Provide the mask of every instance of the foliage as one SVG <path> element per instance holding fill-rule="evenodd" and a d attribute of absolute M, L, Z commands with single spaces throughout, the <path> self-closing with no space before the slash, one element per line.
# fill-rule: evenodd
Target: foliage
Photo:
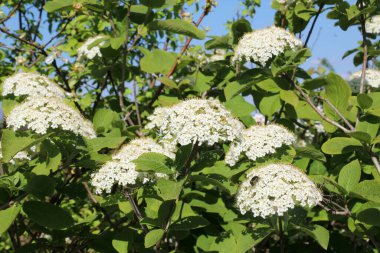
<path fill-rule="evenodd" d="M 366 22 L 373 16 L 380 14 L 379 0 L 346 1 L 342 0 L 288 1 L 286 5 L 274 0 L 272 7 L 276 10 L 274 25 L 283 28 L 301 38 L 304 46 L 293 50 L 289 48 L 268 61 L 266 66 L 232 61 L 234 50 L 243 35 L 252 32 L 251 21 L 260 6 L 260 0 L 241 0 L 245 9 L 236 20 L 228 21 L 228 35 L 212 37 L 199 25 L 220 8 L 214 0 L 33 0 L 11 0 L 0 3 L 0 83 L 16 72 L 34 72 L 51 77 L 66 93 L 65 103 L 93 124 L 97 137 L 89 139 L 57 126 L 48 130 L 46 134 L 38 134 L 24 126 L 16 131 L 6 124 L 9 113 L 22 102 L 31 101 L 28 97 L 3 94 L 1 101 L 5 117 L 1 137 L 0 191 L 0 252 L 268 252 L 322 252 L 380 252 L 380 90 L 372 87 L 355 92 L 344 78 L 335 73 L 332 66 L 324 60 L 318 69 L 305 70 L 303 65 L 313 54 L 307 47 L 319 16 L 324 15 L 336 22 L 336 29 L 356 29 L 363 39 L 343 56 L 354 55 L 354 64 L 366 70 L 370 66 L 379 67 L 380 40 L 377 35 L 365 31 Z M 197 141 L 185 146 L 176 145 L 174 160 L 159 153 L 145 153 L 133 161 L 137 173 L 163 173 L 161 178 L 127 187 L 114 186 L 111 194 L 96 194 L 91 184 L 91 175 L 110 160 L 123 145 L 137 138 L 150 136 L 160 142 L 160 135 L 145 127 L 156 108 L 171 106 L 189 98 L 215 98 L 248 128 L 253 125 L 274 123 L 284 126 L 297 135 L 297 142 L 293 145 L 285 145 L 253 161 L 241 156 L 235 166 L 230 166 L 223 160 L 230 147 L 230 142 L 198 145 Z M 269 163 L 294 164 L 318 185 L 323 197 L 318 206 L 307 208 L 296 207 L 280 217 L 274 216 L 265 219 L 248 212 L 243 216 L 236 205 L 236 194 L 249 172 Z M 97 37 L 85 49 L 92 52 L 91 57 L 78 57 L 78 50 L 88 39 Z M 191 46 L 194 39 L 203 46 Z M 192 15 L 199 17 L 198 21 L 192 21 Z M 365 75 L 360 80 L 364 86 Z"/>

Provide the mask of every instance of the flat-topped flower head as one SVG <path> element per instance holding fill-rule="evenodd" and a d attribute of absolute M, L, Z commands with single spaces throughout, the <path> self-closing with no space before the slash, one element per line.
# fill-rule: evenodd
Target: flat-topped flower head
<path fill-rule="evenodd" d="M 376 34 L 380 34 L 380 15 L 376 15 L 368 19 L 366 23 L 365 28 L 367 33 Z"/>
<path fill-rule="evenodd" d="M 249 159 L 253 161 L 257 159 L 276 152 L 276 150 L 284 145 L 289 145 L 293 144 L 296 140 L 296 136 L 291 132 L 284 127 L 276 124 L 269 125 L 256 125 L 249 128 L 243 131 L 241 140 L 234 141 L 226 155 L 225 160 L 230 166 L 234 166 L 239 159 L 240 155 L 243 154 Z"/>
<path fill-rule="evenodd" d="M 244 60 L 253 62 L 258 64 L 262 66 L 266 66 L 268 62 L 276 56 L 284 53 L 287 48 L 293 50 L 297 48 L 302 46 L 302 41 L 284 29 L 277 27 L 273 26 L 261 30 L 257 30 L 246 34 L 241 38 L 235 50 L 235 54 L 233 58 L 233 62 L 239 61 L 240 62 Z"/>
<path fill-rule="evenodd" d="M 367 69 L 366 72 L 364 85 L 368 87 L 368 86 L 376 89 L 380 87 L 380 71 L 375 69 Z M 362 73 L 362 71 L 357 71 L 350 75 L 348 82 L 350 86 L 353 93 L 358 93 L 360 90 L 360 85 Z"/>
<path fill-rule="evenodd" d="M 101 42 L 97 45 L 91 46 L 94 42 L 100 39 L 104 38 L 105 37 L 101 35 L 99 36 L 93 37 L 86 40 L 82 46 L 78 48 L 78 58 L 80 58 L 84 57 L 91 60 L 97 56 L 99 57 L 103 57 L 102 56 L 100 49 L 100 46 L 102 46 L 106 43 L 103 41 Z"/>
<path fill-rule="evenodd" d="M 31 130 L 39 134 L 45 134 L 52 129 L 59 129 L 72 132 L 73 133 L 88 138 L 96 138 L 96 133 L 91 122 L 85 119 L 81 114 L 65 103 L 63 99 L 56 97 L 44 97 L 38 98 L 34 97 L 15 107 L 10 113 L 7 119 L 7 126 L 13 128 L 14 130 L 27 129 Z"/>
<path fill-rule="evenodd" d="M 301 171 L 297 168 L 291 165 L 281 164 L 271 164 L 254 170 L 247 175 L 247 179 L 241 184 L 236 197 L 236 202 L 239 209 L 243 215 L 248 212 L 252 212 L 254 218 L 259 216 L 264 218 L 275 215 L 283 216 L 285 212 L 292 209 L 296 206 L 308 207 L 312 207 L 318 204 L 322 199 L 322 195 L 315 184 Z"/>
<path fill-rule="evenodd" d="M 220 143 L 233 141 L 239 138 L 244 127 L 241 122 L 234 118 L 231 112 L 226 109 L 218 100 L 212 99 L 189 99 L 181 102 L 171 107 L 157 108 L 153 114 L 147 118 L 151 121 L 145 128 L 152 129 L 156 129 L 163 143 L 168 143 L 174 147 L 178 144 L 183 145 L 193 144 L 197 143 L 199 145 L 205 144 L 210 146 L 216 143 Z"/>
<path fill-rule="evenodd" d="M 2 94 L 3 96 L 12 95 L 16 96 L 39 97 L 59 97 L 64 98 L 65 94 L 63 90 L 53 81 L 47 77 L 36 73 L 18 73 L 5 79 L 3 83 L 3 89 Z"/>
<path fill-rule="evenodd" d="M 103 165 L 97 172 L 91 175 L 92 178 L 91 183 L 95 188 L 96 194 L 101 194 L 102 192 L 111 193 L 112 188 L 115 184 L 123 187 L 132 186 L 139 182 L 144 183 L 151 180 L 155 177 L 157 178 L 166 177 L 166 174 L 156 173 L 154 176 L 147 173 L 136 172 L 135 165 L 132 161 L 136 159 L 140 156 L 145 153 L 153 152 L 162 154 L 174 160 L 175 154 L 166 150 L 152 139 L 150 138 L 142 138 L 140 139 L 136 139 L 121 147 L 121 148 L 117 153 L 113 155 L 112 160 Z"/>

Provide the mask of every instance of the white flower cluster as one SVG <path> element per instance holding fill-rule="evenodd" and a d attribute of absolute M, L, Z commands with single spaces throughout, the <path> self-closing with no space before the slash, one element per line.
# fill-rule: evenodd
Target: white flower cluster
<path fill-rule="evenodd" d="M 261 66 L 265 66 L 269 60 L 283 53 L 287 49 L 289 48 L 293 50 L 298 47 L 302 47 L 302 41 L 289 32 L 282 28 L 272 26 L 268 28 L 247 33 L 241 38 L 235 50 L 235 54 L 233 58 L 233 62 L 245 60 L 252 61 L 261 65 Z"/>
<path fill-rule="evenodd" d="M 290 145 L 296 141 L 296 136 L 291 132 L 284 127 L 274 124 L 269 125 L 256 125 L 249 128 L 243 131 L 241 140 L 234 141 L 230 148 L 225 157 L 225 162 L 231 166 L 234 166 L 239 159 L 239 157 L 243 152 L 250 160 L 254 161 L 257 159 L 276 152 L 276 149 L 281 147 L 284 145 Z"/>
<path fill-rule="evenodd" d="M 379 88 L 380 86 L 380 71 L 375 69 L 367 69 L 366 71 L 365 80 L 364 84 L 373 88 Z M 360 86 L 362 71 L 357 71 L 350 75 L 348 82 L 350 86 L 353 93 L 358 93 L 360 90 Z"/>
<path fill-rule="evenodd" d="M 18 73 L 5 79 L 3 83 L 3 88 L 2 95 L 5 96 L 13 94 L 15 96 L 41 97 L 59 97 L 64 98 L 65 94 L 63 90 L 54 82 L 47 77 L 36 73 Z"/>
<path fill-rule="evenodd" d="M 104 38 L 104 36 L 95 36 L 97 37 L 88 38 L 90 39 L 86 40 L 82 46 L 78 48 L 78 58 L 86 57 L 86 58 L 91 60 L 97 56 L 100 57 L 102 57 L 102 55 L 100 51 L 100 46 L 102 46 L 106 43 L 103 41 L 101 42 L 97 45 L 95 45 L 90 48 L 88 47 L 96 41 L 100 39 Z"/>
<path fill-rule="evenodd" d="M 45 134 L 50 129 L 57 129 L 59 128 L 63 130 L 70 131 L 77 135 L 81 135 L 87 138 L 96 138 L 96 133 L 91 122 L 83 118 L 80 113 L 79 113 L 64 102 L 63 98 L 53 97 L 34 97 L 15 107 L 10 113 L 7 119 L 7 126 L 12 127 L 16 130 L 27 128 L 39 134 Z"/>
<path fill-rule="evenodd" d="M 136 159 L 143 154 L 151 152 L 160 153 L 173 159 L 175 157 L 174 153 L 168 151 L 158 144 L 151 138 L 140 138 L 132 141 L 122 147 L 112 158 L 113 159 L 104 165 L 96 172 L 91 175 L 92 179 L 91 183 L 95 188 L 96 193 L 100 194 L 103 192 L 110 193 L 114 185 L 119 185 L 124 187 L 128 185 L 135 185 L 139 179 L 143 183 L 152 180 L 151 174 L 137 172 L 135 169 L 135 165 L 132 161 Z M 156 173 L 155 177 L 164 177 L 167 175 Z"/>
<path fill-rule="evenodd" d="M 293 208 L 297 205 L 304 207 L 312 207 L 318 204 L 322 199 L 322 195 L 316 186 L 304 173 L 294 166 L 283 164 L 270 164 L 255 170 L 254 170 L 247 175 L 247 180 L 242 183 L 236 197 L 237 205 L 240 211 L 244 215 L 248 210 L 252 212 L 254 217 L 260 216 L 264 218 L 268 216 L 275 215 L 283 216 L 285 212 Z"/>
<path fill-rule="evenodd" d="M 216 143 L 221 142 L 233 141 L 239 138 L 244 127 L 241 122 L 234 118 L 232 114 L 217 100 L 213 99 L 189 99 L 181 102 L 171 107 L 157 108 L 153 114 L 147 118 L 152 122 L 147 124 L 146 128 L 151 129 L 157 129 L 162 142 L 174 147 L 178 144 L 185 145 L 198 143 L 198 145 L 206 144 L 210 146 Z"/>
<path fill-rule="evenodd" d="M 371 17 L 366 23 L 365 28 L 367 33 L 378 34 L 380 34 L 380 15 L 378 15 Z"/>

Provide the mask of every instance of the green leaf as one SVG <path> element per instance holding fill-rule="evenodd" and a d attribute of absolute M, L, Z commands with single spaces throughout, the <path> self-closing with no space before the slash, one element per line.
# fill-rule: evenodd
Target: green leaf
<path fill-rule="evenodd" d="M 363 142 L 370 143 L 371 141 L 371 136 L 367 133 L 358 131 L 356 132 L 351 132 L 346 134 L 358 140 Z"/>
<path fill-rule="evenodd" d="M 160 179 L 157 180 L 157 185 L 156 183 L 159 192 L 158 195 L 164 200 L 173 200 L 177 199 L 181 191 L 183 186 L 184 180 L 179 181 L 177 182 L 160 178 Z"/>
<path fill-rule="evenodd" d="M 378 203 L 368 202 L 364 204 L 363 205 L 360 209 L 356 216 L 359 221 L 368 224 L 380 227 L 380 221 L 379 216 L 380 218 L 380 206 Z"/>
<path fill-rule="evenodd" d="M 173 33 L 185 35 L 197 39 L 203 40 L 206 36 L 206 32 L 201 30 L 195 26 L 191 23 L 180 19 L 176 19 L 174 20 L 163 20 L 153 21 L 148 24 L 148 29 L 151 30 L 162 30 Z"/>
<path fill-rule="evenodd" d="M 190 157 L 193 147 L 193 145 L 191 144 L 187 144 L 189 145 L 181 146 L 176 153 L 175 162 L 176 167 L 178 171 L 182 170 L 188 161 Z"/>
<path fill-rule="evenodd" d="M 350 192 L 353 187 L 359 183 L 361 176 L 361 168 L 360 164 L 358 160 L 354 160 L 342 168 L 339 174 L 338 180 L 338 184 L 345 188 L 347 192 Z"/>
<path fill-rule="evenodd" d="M 313 227 L 304 227 L 300 226 L 300 230 L 311 237 L 318 242 L 318 243 L 323 249 L 327 250 L 329 242 L 329 231 L 325 228 L 319 225 L 313 225 Z"/>
<path fill-rule="evenodd" d="M 362 144 L 357 140 L 353 138 L 341 137 L 336 137 L 331 139 L 330 139 L 322 145 L 321 150 L 326 154 L 333 154 L 331 155 L 339 154 L 348 153 L 359 149 L 362 148 Z"/>
<path fill-rule="evenodd" d="M 238 95 L 229 100 L 225 103 L 226 108 L 230 110 L 235 117 L 242 117 L 251 115 L 251 114 L 255 109 L 255 107 L 251 104 L 246 101 L 241 95 Z"/>
<path fill-rule="evenodd" d="M 281 102 L 279 93 L 274 95 L 266 96 L 261 99 L 258 106 L 261 113 L 265 115 L 266 116 L 270 117 L 281 108 Z"/>
<path fill-rule="evenodd" d="M 144 242 L 144 246 L 147 248 L 149 248 L 155 245 L 163 236 L 165 232 L 163 229 L 155 229 L 150 231 L 146 234 Z"/>
<path fill-rule="evenodd" d="M 112 245 L 115 250 L 120 253 L 127 253 L 130 245 L 133 245 L 134 235 L 133 231 L 129 230 L 120 230 L 122 231 L 117 232 L 113 238 L 112 241 Z"/>
<path fill-rule="evenodd" d="M 42 226 L 53 229 L 62 229 L 70 227 L 74 224 L 74 220 L 68 212 L 61 208 L 55 205 L 49 203 L 34 201 L 28 201 L 23 204 L 23 210 L 31 220 Z"/>
<path fill-rule="evenodd" d="M 327 84 L 325 87 L 325 98 L 329 100 L 329 102 L 333 104 L 336 108 L 338 110 L 344 115 L 348 108 L 349 104 L 349 99 L 351 95 L 351 91 L 349 86 L 345 80 L 341 77 L 331 72 L 326 77 Z M 336 112 L 324 101 L 323 107 L 325 112 L 327 116 L 337 120 L 341 119 Z"/>
<path fill-rule="evenodd" d="M 288 103 L 294 106 L 297 106 L 299 102 L 299 98 L 298 97 L 293 91 L 287 90 L 281 90 L 280 93 L 280 98 L 287 103 Z"/>
<path fill-rule="evenodd" d="M 380 135 L 376 137 L 375 137 L 372 142 L 371 144 L 375 145 L 376 144 L 380 143 Z"/>
<path fill-rule="evenodd" d="M 94 126 L 97 132 L 108 132 L 115 126 L 116 122 L 120 121 L 120 119 L 119 115 L 115 112 L 111 110 L 102 108 L 97 110 L 94 116 L 93 121 Z"/>
<path fill-rule="evenodd" d="M 224 186 L 223 183 L 215 178 L 210 177 L 212 176 L 198 175 L 192 175 L 190 179 L 192 182 L 198 181 L 205 185 L 211 185 L 216 187 L 221 190 L 225 192 L 230 193 L 229 189 Z"/>
<path fill-rule="evenodd" d="M 52 12 L 65 9 L 65 8 L 72 7 L 74 0 L 52 0 L 54 1 L 49 1 L 44 5 L 44 9 L 48 12 Z"/>
<path fill-rule="evenodd" d="M 367 114 L 368 113 L 375 116 L 380 117 L 380 106 L 376 107 L 373 107 L 367 110 Z"/>
<path fill-rule="evenodd" d="M 176 60 L 176 58 L 175 54 L 167 52 L 163 50 L 158 49 L 154 49 L 154 50 L 150 52 L 150 51 L 144 53 L 144 57 L 141 59 L 140 63 L 140 67 L 142 71 L 149 73 L 157 73 L 168 74 Z"/>
<path fill-rule="evenodd" d="M 233 34 L 233 43 L 236 44 L 237 44 L 239 40 L 244 34 L 252 31 L 252 29 L 249 21 L 243 18 L 241 18 L 233 23 L 231 27 L 231 30 Z"/>
<path fill-rule="evenodd" d="M 48 175 L 52 172 L 55 172 L 59 167 L 61 163 L 62 159 L 62 155 L 59 149 L 59 147 L 50 141 L 46 140 L 45 139 L 40 147 L 39 158 L 39 162 L 35 168 L 33 168 L 32 172 L 38 175 Z"/>
<path fill-rule="evenodd" d="M 165 4 L 165 0 L 141 0 L 141 2 L 142 4 L 152 8 L 158 8 L 164 5 Z"/>
<path fill-rule="evenodd" d="M 118 37 L 116 37 L 110 38 L 110 44 L 112 49 L 116 50 L 120 48 L 124 43 L 126 41 L 126 37 L 123 33 L 122 36 Z"/>
<path fill-rule="evenodd" d="M 31 178 L 25 188 L 25 191 L 40 198 L 47 196 L 53 195 L 56 184 L 56 183 L 54 179 L 44 175 L 38 175 Z"/>
<path fill-rule="evenodd" d="M 371 107 L 373 103 L 373 101 L 371 97 L 366 94 L 359 94 L 357 97 L 357 101 L 359 105 L 362 109 L 367 109 Z"/>
<path fill-rule="evenodd" d="M 205 44 L 205 48 L 208 50 L 216 49 L 218 48 L 227 49 L 231 47 L 232 41 L 230 40 L 230 36 L 209 36 L 213 39 L 208 40 Z"/>
<path fill-rule="evenodd" d="M 303 157 L 309 158 L 315 160 L 323 162 L 326 162 L 326 158 L 324 154 L 312 146 L 308 146 L 304 147 L 296 147 L 295 149 L 298 156 Z"/>
<path fill-rule="evenodd" d="M 156 79 L 165 85 L 170 88 L 178 89 L 178 87 L 176 83 L 171 79 L 165 76 L 161 76 L 163 77 L 158 77 L 160 78 Z"/>
<path fill-rule="evenodd" d="M 41 137 L 42 136 L 32 136 L 28 134 L 25 132 L 15 132 L 9 129 L 4 129 L 2 135 L 1 143 L 2 149 L 3 161 L 7 163 L 8 162 L 19 152 L 25 149 L 32 147 L 32 146 L 48 137 L 51 134 L 47 134 Z"/>
<path fill-rule="evenodd" d="M 145 153 L 140 156 L 136 159 L 132 161 L 136 166 L 136 171 L 147 172 L 161 173 L 168 174 L 173 174 L 174 172 L 170 169 L 169 164 L 171 164 L 172 160 L 164 155 L 158 153 L 150 152 L 149 153 Z"/>
<path fill-rule="evenodd" d="M 180 219 L 181 220 L 174 222 L 171 226 L 170 224 L 170 229 L 173 230 L 179 231 L 184 230 L 190 230 L 199 228 L 204 227 L 209 225 L 209 221 L 204 218 L 200 216 L 191 216 Z"/>
<path fill-rule="evenodd" d="M 350 193 L 351 196 L 356 197 L 370 201 L 374 201 L 375 202 L 380 203 L 380 182 L 375 180 L 365 180 L 355 185 L 352 189 Z"/>
<path fill-rule="evenodd" d="M 21 209 L 21 206 L 19 205 L 14 205 L 4 210 L 1 210 L 0 213 L 0 235 L 5 232 L 6 232 L 13 222 L 19 213 Z"/>

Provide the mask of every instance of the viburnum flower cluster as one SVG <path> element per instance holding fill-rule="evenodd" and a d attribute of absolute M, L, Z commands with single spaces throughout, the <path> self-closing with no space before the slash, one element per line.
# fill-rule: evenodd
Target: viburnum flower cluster
<path fill-rule="evenodd" d="M 376 15 L 368 19 L 366 23 L 365 28 L 367 33 L 376 34 L 380 34 L 380 15 Z"/>
<path fill-rule="evenodd" d="M 102 46 L 106 43 L 103 41 L 101 42 L 97 45 L 90 47 L 94 42 L 100 39 L 104 38 L 105 37 L 101 35 L 99 36 L 93 37 L 86 40 L 82 46 L 78 48 L 78 57 L 79 59 L 83 57 L 84 57 L 91 60 L 97 56 L 99 57 L 103 57 L 102 56 L 100 49 L 100 46 Z"/>
<path fill-rule="evenodd" d="M 39 134 L 46 134 L 51 129 L 60 129 L 72 132 L 77 135 L 80 135 L 87 138 L 96 138 L 96 133 L 91 122 L 82 117 L 82 115 L 65 103 L 63 99 L 58 97 L 34 97 L 15 107 L 10 113 L 7 119 L 7 126 L 11 127 L 15 130 L 24 129 L 29 129 Z"/>
<path fill-rule="evenodd" d="M 302 41 L 284 29 L 277 27 L 274 26 L 260 30 L 257 30 L 246 34 L 241 38 L 235 50 L 235 54 L 232 60 L 233 62 L 246 60 L 247 61 L 251 61 L 265 67 L 267 63 L 276 56 L 284 53 L 287 48 L 293 50 L 302 46 Z"/>
<path fill-rule="evenodd" d="M 365 79 L 365 83 L 364 81 L 365 86 L 369 86 L 373 88 L 379 88 L 380 86 L 380 71 L 375 69 L 367 69 L 366 72 Z M 351 87 L 352 92 L 357 93 L 360 91 L 360 85 L 362 73 L 362 71 L 357 71 L 350 75 L 349 80 L 348 80 Z"/>
<path fill-rule="evenodd" d="M 318 204 L 322 199 L 322 195 L 314 183 L 301 171 L 297 168 L 291 165 L 281 164 L 271 164 L 254 170 L 247 175 L 247 179 L 241 184 L 236 197 L 236 203 L 240 211 L 243 215 L 248 212 L 252 212 L 254 217 L 260 217 L 265 218 L 274 215 L 283 216 L 285 212 L 292 209 L 298 205 L 305 207 L 312 207 Z"/>
<path fill-rule="evenodd" d="M 4 80 L 3 85 L 2 96 L 12 95 L 17 96 L 40 97 L 59 97 L 64 98 L 65 94 L 63 90 L 54 82 L 47 77 L 36 73 L 18 73 L 9 77 Z"/>
<path fill-rule="evenodd" d="M 91 183 L 95 188 L 97 194 L 101 194 L 102 192 L 111 193 L 112 188 L 115 184 L 123 187 L 135 185 L 139 181 L 143 183 L 151 180 L 154 176 L 159 178 L 167 176 L 165 174 L 157 173 L 154 175 L 150 175 L 146 173 L 137 172 L 135 169 L 135 165 L 132 161 L 136 159 L 140 156 L 145 153 L 153 152 L 162 154 L 170 158 L 174 159 L 175 155 L 171 152 L 166 150 L 152 139 L 150 138 L 143 138 L 139 139 L 136 139 L 123 146 L 116 154 L 112 156 L 112 160 L 103 165 L 97 172 L 92 174 L 92 179 Z"/>
<path fill-rule="evenodd" d="M 233 141 L 239 138 L 244 127 L 241 122 L 234 118 L 231 112 L 226 109 L 218 100 L 212 99 L 189 99 L 181 102 L 171 107 L 161 107 L 156 109 L 152 115 L 147 118 L 151 121 L 146 126 L 147 129 L 157 129 L 161 141 L 169 146 L 175 147 L 177 144 L 184 145 L 199 143 L 198 145 L 206 144 L 210 146 L 216 143 Z"/>
<path fill-rule="evenodd" d="M 239 159 L 241 154 L 245 154 L 247 158 L 253 161 L 257 159 L 276 152 L 276 150 L 284 145 L 289 145 L 293 144 L 296 140 L 296 136 L 291 132 L 284 127 L 276 124 L 272 124 L 270 125 L 256 125 L 244 130 L 242 134 L 242 138 L 233 142 L 229 150 L 226 155 L 225 160 L 230 166 L 234 166 Z"/>

